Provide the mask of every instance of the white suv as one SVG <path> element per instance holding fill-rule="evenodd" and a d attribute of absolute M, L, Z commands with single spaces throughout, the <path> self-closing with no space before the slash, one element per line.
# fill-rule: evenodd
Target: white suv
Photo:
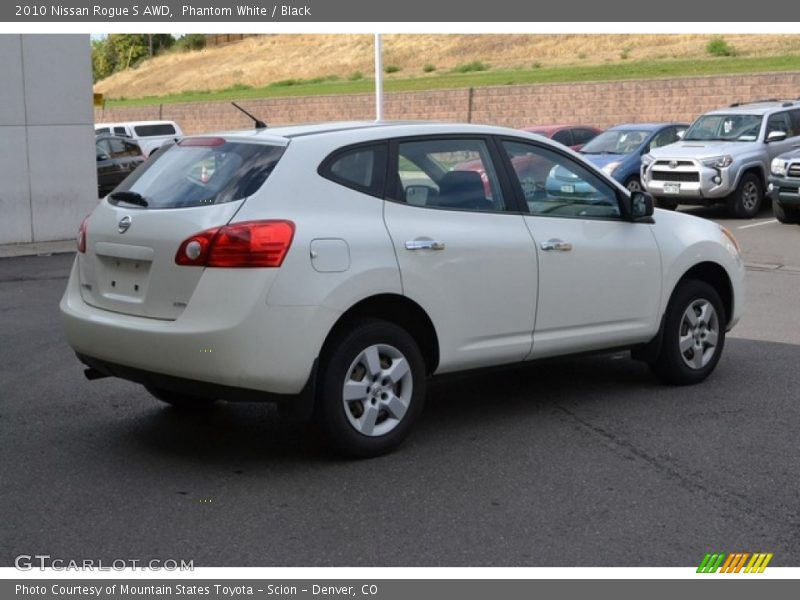
<path fill-rule="evenodd" d="M 403 439 L 422 410 L 428 375 L 589 351 L 628 348 L 668 383 L 699 383 L 716 367 L 726 335 L 742 311 L 744 267 L 734 237 L 719 225 L 683 214 L 654 210 L 648 193 L 629 192 L 571 151 L 539 136 L 490 126 L 422 123 L 339 123 L 184 138 L 138 170 L 102 202 L 80 227 L 78 253 L 61 306 L 68 339 L 92 379 L 110 375 L 142 383 L 156 398 L 177 406 L 198 407 L 219 400 L 270 400 L 291 415 L 317 418 L 337 447 L 351 455 L 370 456 L 390 450 Z M 553 170 L 559 171 L 560 188 L 544 185 Z"/>

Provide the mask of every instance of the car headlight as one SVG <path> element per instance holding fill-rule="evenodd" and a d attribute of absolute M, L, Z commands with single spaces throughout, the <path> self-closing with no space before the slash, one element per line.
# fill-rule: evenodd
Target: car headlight
<path fill-rule="evenodd" d="M 655 161 L 655 157 L 648 153 L 642 156 L 641 160 L 642 164 L 645 168 L 647 167 Z"/>
<path fill-rule="evenodd" d="M 729 155 L 725 155 L 703 160 L 702 164 L 707 167 L 719 169 L 720 168 L 725 168 L 731 165 L 733 161 L 733 157 Z"/>
<path fill-rule="evenodd" d="M 609 163 L 602 167 L 602 171 L 607 175 L 611 176 L 616 169 L 620 166 L 621 162 L 617 161 Z"/>
<path fill-rule="evenodd" d="M 770 168 L 772 174 L 779 176 L 785 176 L 788 162 L 780 158 L 776 158 L 772 160 Z"/>

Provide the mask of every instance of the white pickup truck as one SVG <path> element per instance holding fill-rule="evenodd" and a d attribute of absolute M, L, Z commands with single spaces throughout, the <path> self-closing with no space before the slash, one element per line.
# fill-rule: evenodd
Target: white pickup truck
<path fill-rule="evenodd" d="M 153 151 L 159 148 L 166 142 L 183 136 L 183 132 L 177 123 L 173 121 L 139 121 L 135 122 L 95 123 L 95 134 L 109 134 L 127 137 L 137 142 L 145 156 L 149 156 Z"/>

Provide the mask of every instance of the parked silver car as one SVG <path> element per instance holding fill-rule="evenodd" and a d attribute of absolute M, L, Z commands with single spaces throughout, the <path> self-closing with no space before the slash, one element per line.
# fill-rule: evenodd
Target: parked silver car
<path fill-rule="evenodd" d="M 659 207 L 673 210 L 680 204 L 710 205 L 716 203 L 725 203 L 733 217 L 750 218 L 759 213 L 764 197 L 772 159 L 787 151 L 800 142 L 800 102 L 770 100 L 733 105 L 724 109 L 712 111 L 699 117 L 686 132 L 682 141 L 663 148 L 658 148 L 643 156 L 641 178 L 643 185 L 654 196 Z"/>

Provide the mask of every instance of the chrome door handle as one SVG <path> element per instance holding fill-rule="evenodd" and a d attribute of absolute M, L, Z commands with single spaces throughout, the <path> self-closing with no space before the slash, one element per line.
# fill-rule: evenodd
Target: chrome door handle
<path fill-rule="evenodd" d="M 540 247 L 544 251 L 557 251 L 564 252 L 571 251 L 573 247 L 571 243 L 562 241 L 562 240 L 554 238 L 541 243 Z"/>
<path fill-rule="evenodd" d="M 405 241 L 405 248 L 412 251 L 417 250 L 445 250 L 445 243 L 443 242 L 427 239 L 416 239 L 414 240 Z"/>

